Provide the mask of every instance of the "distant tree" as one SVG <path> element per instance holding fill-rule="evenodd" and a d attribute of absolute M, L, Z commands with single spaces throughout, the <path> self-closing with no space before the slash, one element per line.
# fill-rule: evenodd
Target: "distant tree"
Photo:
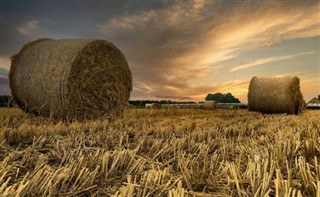
<path fill-rule="evenodd" d="M 241 103 L 239 99 L 234 97 L 231 93 L 227 93 L 225 94 L 221 93 L 217 93 L 213 94 L 209 93 L 205 98 L 205 100 L 214 100 L 218 102 L 219 103 Z"/>
<path fill-rule="evenodd" d="M 320 93 L 318 96 L 318 100 L 320 100 Z"/>

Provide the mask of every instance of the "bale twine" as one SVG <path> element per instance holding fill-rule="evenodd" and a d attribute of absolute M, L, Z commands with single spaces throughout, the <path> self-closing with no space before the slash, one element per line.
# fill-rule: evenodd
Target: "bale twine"
<path fill-rule="evenodd" d="M 204 101 L 203 106 L 204 109 L 217 109 L 217 101 L 211 100 L 207 101 Z"/>
<path fill-rule="evenodd" d="M 94 40 L 66 39 L 62 40 L 40 39 L 29 43 L 24 46 L 18 54 L 14 55 L 11 59 L 11 67 L 9 75 L 11 92 L 18 106 L 27 112 L 64 119 L 74 119 L 78 120 L 95 119 L 101 117 L 111 118 L 122 114 L 124 106 L 128 101 L 132 87 L 132 76 L 126 60 L 124 56 L 119 49 L 110 42 L 102 40 Z"/>
<path fill-rule="evenodd" d="M 298 77 L 290 77 L 286 77 L 276 78 L 263 78 L 253 77 L 250 82 L 249 88 L 248 99 L 248 107 L 249 111 L 254 111 L 266 113 L 277 113 L 298 114 L 304 107 L 304 102 L 299 83 L 300 81 Z"/>

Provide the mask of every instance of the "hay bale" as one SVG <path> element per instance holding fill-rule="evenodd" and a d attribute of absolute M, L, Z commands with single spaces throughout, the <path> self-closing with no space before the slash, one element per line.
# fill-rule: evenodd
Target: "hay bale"
<path fill-rule="evenodd" d="M 300 81 L 298 77 L 292 77 L 270 78 L 263 78 L 253 77 L 250 82 L 249 88 L 248 99 L 248 105 L 249 111 L 254 111 L 266 113 L 278 113 L 297 114 L 304 108 L 304 104 L 303 97 L 301 92 L 299 83 Z"/>
<path fill-rule="evenodd" d="M 204 109 L 217 109 L 217 101 L 211 100 L 207 101 L 204 101 L 203 106 Z"/>
<path fill-rule="evenodd" d="M 61 40 L 41 39 L 29 43 L 22 48 L 20 52 L 12 57 L 10 73 L 9 75 L 11 92 L 18 106 L 27 112 L 64 119 L 75 119 L 79 120 L 94 119 L 101 117 L 111 118 L 122 114 L 124 106 L 128 101 L 132 87 L 132 76 L 126 60 L 124 56 L 119 49 L 110 42 L 102 40 L 93 40 L 67 39 Z"/>
<path fill-rule="evenodd" d="M 125 108 L 128 109 L 134 109 L 134 105 L 129 103 L 126 103 Z"/>
<path fill-rule="evenodd" d="M 151 109 L 160 109 L 161 108 L 161 104 L 159 103 L 152 103 L 150 106 Z"/>

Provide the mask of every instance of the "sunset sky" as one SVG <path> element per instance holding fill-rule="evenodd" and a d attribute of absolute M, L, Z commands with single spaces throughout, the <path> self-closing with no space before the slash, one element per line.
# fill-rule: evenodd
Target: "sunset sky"
<path fill-rule="evenodd" d="M 1 0 L 1 39 L 0 94 L 10 93 L 8 86 L 8 74 L 10 67 L 10 57 L 19 51 L 23 44 L 38 38 L 51 38 L 55 39 L 72 38 L 95 38 L 108 40 L 112 42 L 123 52 L 127 59 L 133 75 L 134 86 L 130 99 L 143 99 L 197 101 L 202 101 L 208 93 L 220 92 L 225 93 L 230 92 L 246 104 L 249 81 L 254 76 L 262 77 L 292 75 L 300 78 L 302 92 L 306 101 L 320 93 L 320 1 L 303 1 L 293 0 L 289 1 L 249 0 L 216 0 L 172 1 L 168 0 L 150 1 L 145 0 L 135 1 L 44 1 L 29 1 Z"/>

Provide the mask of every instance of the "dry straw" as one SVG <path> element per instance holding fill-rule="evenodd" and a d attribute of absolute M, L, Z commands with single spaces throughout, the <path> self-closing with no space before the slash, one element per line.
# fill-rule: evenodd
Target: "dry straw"
<path fill-rule="evenodd" d="M 305 105 L 302 94 L 300 90 L 300 81 L 298 77 L 288 77 L 265 78 L 252 77 L 249 87 L 248 100 L 248 105 L 249 111 L 256 111 L 266 113 L 277 113 L 298 114 L 303 109 Z"/>
<path fill-rule="evenodd" d="M 40 39 L 29 43 L 24 46 L 19 53 L 13 56 L 10 72 L 10 87 L 14 98 L 18 105 L 27 112 L 64 119 L 75 119 L 79 120 L 94 119 L 101 117 L 111 118 L 121 114 L 125 105 L 128 101 L 132 87 L 132 76 L 126 60 L 124 56 L 120 50 L 110 42 L 102 40 L 92 40 L 68 39 L 62 40 Z"/>

